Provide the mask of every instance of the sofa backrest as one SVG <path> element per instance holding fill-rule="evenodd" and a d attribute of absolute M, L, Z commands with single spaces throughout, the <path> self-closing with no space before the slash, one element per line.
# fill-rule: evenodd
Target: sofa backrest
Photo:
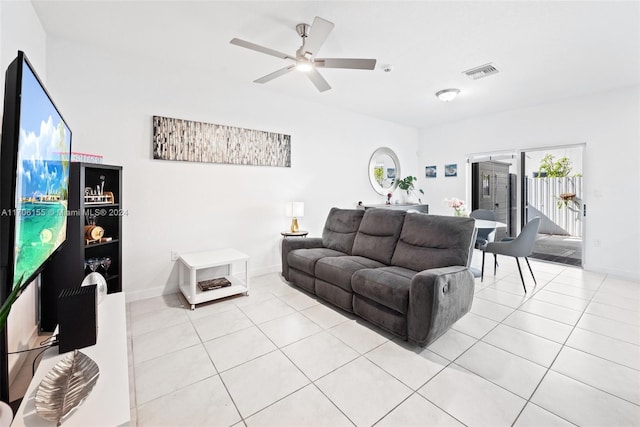
<path fill-rule="evenodd" d="M 369 258 L 390 265 L 394 251 L 404 223 L 405 211 L 401 210 L 381 209 L 374 208 L 366 210 L 354 241 L 352 255 L 361 256 Z"/>
<path fill-rule="evenodd" d="M 355 237 L 363 217 L 365 211 L 354 209 L 341 209 L 333 207 L 329 213 L 322 234 L 322 242 L 324 247 L 342 252 L 351 255 L 352 250 Z"/>
<path fill-rule="evenodd" d="M 475 238 L 475 220 L 471 218 L 449 216 L 429 215 L 417 213 L 407 213 L 405 218 L 402 230 L 392 258 L 392 265 L 398 266 L 417 271 L 456 265 L 468 267 Z"/>

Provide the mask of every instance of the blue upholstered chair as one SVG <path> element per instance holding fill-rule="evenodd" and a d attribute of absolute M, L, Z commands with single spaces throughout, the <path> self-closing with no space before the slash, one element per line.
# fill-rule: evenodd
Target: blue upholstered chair
<path fill-rule="evenodd" d="M 525 293 L 527 292 L 518 258 L 522 256 L 525 260 L 533 278 L 535 285 L 537 283 L 527 257 L 532 254 L 540 222 L 540 218 L 536 217 L 526 224 L 519 235 L 511 241 L 488 242 L 483 250 L 481 277 L 481 281 L 483 280 L 484 270 L 485 253 L 489 252 L 494 254 L 494 276 L 496 272 L 497 260 L 497 254 L 510 256 L 514 257 L 516 260 L 523 286 Z"/>

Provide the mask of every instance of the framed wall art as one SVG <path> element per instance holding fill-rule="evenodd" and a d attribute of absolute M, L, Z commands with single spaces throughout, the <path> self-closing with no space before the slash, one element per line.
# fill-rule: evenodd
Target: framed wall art
<path fill-rule="evenodd" d="M 434 164 L 433 166 L 426 166 L 425 169 L 425 177 L 428 178 L 436 178 L 437 176 L 437 168 Z"/>
<path fill-rule="evenodd" d="M 180 161 L 244 165 L 291 167 L 291 136 L 284 134 L 180 119 L 157 116 L 153 116 L 153 158 L 160 160 Z"/>
<path fill-rule="evenodd" d="M 457 175 L 457 164 L 445 164 L 444 169 L 445 167 L 445 177 L 456 177 Z"/>

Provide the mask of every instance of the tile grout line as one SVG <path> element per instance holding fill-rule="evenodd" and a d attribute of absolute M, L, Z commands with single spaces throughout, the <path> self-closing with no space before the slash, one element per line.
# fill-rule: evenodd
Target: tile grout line
<path fill-rule="evenodd" d="M 525 403 L 516 417 L 512 424 L 513 425 L 517 420 L 522 412 L 529 402 L 531 398 L 526 399 L 498 384 L 474 372 L 467 369 L 463 366 L 456 363 L 455 362 L 472 348 L 478 344 L 481 341 L 484 343 L 492 346 L 515 356 L 531 362 L 541 366 L 543 366 L 538 364 L 527 359 L 496 346 L 486 342 L 482 340 L 485 337 L 498 327 L 498 326 L 503 325 L 504 320 L 511 316 L 519 308 L 508 307 L 512 309 L 512 313 L 507 316 L 495 325 L 480 338 L 476 338 L 463 332 L 455 330 L 458 332 L 473 338 L 477 341 L 470 346 L 454 359 L 450 361 L 448 365 L 431 378 L 421 386 L 418 389 L 425 387 L 434 378 L 440 374 L 447 368 L 454 364 L 466 370 L 488 382 L 496 386 L 521 399 L 525 400 Z M 418 393 L 419 394 L 441 410 L 453 417 L 453 415 L 448 412 L 426 397 Z M 504 324 L 504 326 L 510 327 L 514 329 L 521 330 L 517 328 L 514 328 L 509 325 Z M 548 282 L 539 288 L 541 289 L 545 287 L 549 282 Z M 534 334 L 530 334 L 543 339 L 547 339 Z M 535 388 L 532 394 L 532 396 L 535 392 Z M 541 382 L 544 377 L 540 380 Z M 521 331 L 526 333 L 526 331 Z M 561 348 L 558 353 L 559 353 L 562 348 Z M 523 302 L 521 305 L 525 303 Z M 554 341 L 548 340 L 552 342 Z M 453 418 L 457 419 L 456 417 Z"/>
<path fill-rule="evenodd" d="M 584 314 L 589 305 L 608 276 L 609 275 L 605 275 L 600 283 L 596 292 L 589 302 L 589 303 L 582 312 L 580 316 L 571 330 L 560 349 L 536 386 L 534 390 L 531 394 L 527 400 L 527 402 L 518 415 L 512 424 L 512 426 L 514 425 L 522 414 L 526 405 L 530 403 L 535 404 L 535 402 L 531 402 L 531 400 L 538 390 L 540 386 L 551 370 L 551 368 L 554 364 L 562 351 L 566 346 L 567 341 L 569 340 L 577 325 Z M 554 412 L 548 408 L 543 407 L 540 405 L 536 405 L 545 410 L 566 421 L 570 421 L 559 415 Z"/>
<path fill-rule="evenodd" d="M 324 397 L 331 402 L 331 404 L 337 408 L 339 412 L 345 416 L 352 424 L 353 422 L 342 410 L 339 406 L 328 397 L 319 387 L 316 383 L 319 380 L 361 357 L 362 357 L 372 363 L 383 371 L 402 384 L 406 386 L 412 391 L 409 395 L 380 418 L 373 424 L 377 424 L 394 411 L 401 405 L 405 402 L 415 394 L 417 394 L 422 398 L 430 402 L 435 406 L 446 413 L 450 416 L 457 420 L 457 418 L 445 411 L 437 405 L 424 396 L 423 396 L 417 391 L 426 385 L 434 378 L 440 374 L 446 369 L 450 367 L 461 357 L 466 353 L 480 341 L 488 345 L 490 345 L 506 352 L 512 354 L 517 357 L 522 357 L 489 343 L 482 341 L 483 339 L 500 325 L 504 325 L 512 328 L 532 335 L 547 340 L 549 339 L 527 331 L 522 330 L 516 327 L 511 326 L 504 323 L 511 315 L 517 311 L 524 311 L 519 309 L 523 306 L 522 305 L 529 301 L 535 294 L 533 294 L 519 305 L 515 308 L 508 306 L 504 306 L 510 309 L 511 313 L 501 320 L 497 322 L 493 319 L 487 317 L 480 314 L 474 313 L 474 314 L 490 320 L 497 323 L 495 325 L 479 338 L 470 335 L 464 332 L 456 330 L 457 332 L 470 337 L 476 340 L 473 344 L 454 359 L 450 361 L 439 371 L 423 384 L 415 390 L 409 386 L 392 374 L 367 357 L 366 355 L 378 348 L 384 345 L 390 341 L 392 342 L 394 341 L 388 339 L 373 348 L 361 353 L 353 348 L 353 347 L 338 337 L 330 333 L 331 336 L 337 339 L 344 344 L 358 353 L 357 357 L 337 367 L 328 373 L 317 379 L 315 381 L 310 379 L 289 357 L 284 351 L 283 349 L 288 346 L 299 342 L 303 340 L 320 334 L 324 332 L 328 332 L 329 330 L 346 322 L 350 318 L 346 318 L 344 322 L 339 323 L 326 328 L 320 325 L 303 313 L 301 312 L 317 305 L 321 305 L 326 306 L 322 301 L 317 301 L 317 304 L 316 304 L 298 309 L 299 308 L 294 307 L 288 303 L 279 296 L 275 294 L 270 294 L 274 297 L 281 302 L 293 308 L 294 312 L 297 313 L 302 314 L 303 316 L 314 324 L 320 327 L 321 330 L 306 337 L 296 340 L 281 347 L 276 344 L 261 328 L 261 327 L 250 318 L 246 314 L 242 307 L 234 304 L 234 307 L 238 309 L 245 316 L 249 319 L 253 326 L 255 326 L 261 333 L 265 335 L 268 340 L 275 346 L 274 350 L 264 354 L 269 354 L 278 350 L 286 357 L 289 362 L 293 364 L 297 369 L 309 382 L 309 383 L 298 389 L 292 392 L 261 409 L 250 415 L 245 418 L 239 411 L 235 402 L 222 378 L 221 373 L 218 369 L 210 355 L 207 350 L 207 354 L 216 372 L 224 386 L 227 393 L 234 404 L 239 415 L 243 423 L 246 425 L 246 419 L 262 411 L 271 406 L 296 393 L 304 388 L 309 384 L 313 384 L 316 389 L 321 392 Z M 518 414 L 514 422 L 515 423 L 520 417 L 522 413 L 528 404 L 534 405 L 538 407 L 548 411 L 553 414 L 557 416 L 557 415 L 547 409 L 540 406 L 532 402 L 531 400 L 546 377 L 551 368 L 556 361 L 563 349 L 566 347 L 573 349 L 574 348 L 567 345 L 566 344 L 573 333 L 577 329 L 583 330 L 583 328 L 579 328 L 577 325 L 584 315 L 588 307 L 594 300 L 596 296 L 602 289 L 602 287 L 609 275 L 605 275 L 601 280 L 596 291 L 594 291 L 593 295 L 584 309 L 580 311 L 580 316 L 575 324 L 571 325 L 571 332 L 567 336 L 567 337 L 562 344 L 552 340 L 548 340 L 550 341 L 561 345 L 560 349 L 549 366 L 546 369 L 545 374 L 544 374 L 534 390 L 526 401 L 525 404 Z M 135 405 L 132 409 L 138 410 L 137 398 L 135 400 L 135 391 L 136 387 L 135 380 L 135 360 L 133 354 L 133 336 L 128 336 L 131 344 L 131 355 L 133 375 L 134 387 L 134 399 Z M 205 343 L 195 327 L 194 320 L 191 316 L 187 316 L 188 319 L 195 331 L 198 338 L 200 342 L 199 345 L 204 345 Z M 619 397 L 611 393 L 601 390 L 597 387 L 592 386 L 581 381 L 568 376 L 576 381 L 586 385 L 600 391 L 625 401 L 629 402 L 628 400 Z M 544 289 L 548 285 L 556 278 L 560 276 L 562 272 L 557 274 L 551 279 L 547 281 L 544 285 L 539 288 L 537 292 Z M 479 375 L 477 375 L 481 378 L 505 390 L 510 393 L 520 397 L 520 396 L 495 383 Z M 625 365 L 622 365 L 618 363 L 587 352 L 583 352 L 585 353 L 604 360 L 629 368 Z M 208 341 L 211 341 L 238 332 L 248 328 L 243 328 L 243 329 L 225 334 L 219 337 L 216 337 Z M 582 299 L 582 298 L 571 295 L 562 294 L 562 293 L 549 290 L 551 292 L 562 295 L 568 297 L 578 299 Z M 557 321 L 557 320 L 548 318 L 544 316 L 540 316 L 539 314 L 526 312 L 527 313 L 541 318 L 546 319 L 553 321 Z M 257 357 L 246 361 L 241 364 L 227 370 L 223 372 L 225 372 L 238 366 L 241 366 L 252 361 L 261 356 Z M 499 289 L 493 288 L 489 288 L 496 291 L 503 292 L 511 294 L 510 292 Z M 483 300 L 500 305 L 503 305 L 497 302 L 478 297 Z M 593 315 L 612 321 L 617 322 L 616 320 L 596 315 Z M 203 381 L 212 377 L 208 377 L 197 381 L 193 384 Z M 127 305 L 127 314 L 131 315 L 130 314 L 130 307 L 131 306 Z M 558 306 L 560 307 L 575 311 L 579 311 L 563 306 Z M 591 332 L 595 334 L 602 335 L 597 332 L 591 331 L 585 329 L 586 331 Z M 373 331 L 384 336 L 387 334 L 376 331 Z M 617 308 L 606 303 L 601 303 L 607 306 Z M 626 343 L 633 345 L 633 343 L 629 343 L 623 340 L 617 340 Z M 286 315 L 268 321 L 279 319 L 286 316 Z M 525 358 L 522 358 L 525 360 L 538 364 Z M 192 385 L 192 384 L 182 387 L 181 389 Z M 301 292 L 301 294 L 306 295 L 306 292 Z M 220 313 L 215 313 L 211 315 L 213 316 Z M 579 278 L 575 278 L 575 280 L 582 280 Z M 561 375 L 564 375 L 555 371 L 553 371 Z M 298 289 L 294 289 L 294 291 L 299 291 Z M 476 293 L 474 293 L 474 298 L 476 297 Z M 576 349 L 578 351 L 582 351 L 584 350 Z M 497 281 L 492 284 L 499 283 Z M 481 290 L 488 289 L 486 287 Z M 290 293 L 285 295 L 291 295 Z M 626 324 L 625 322 L 620 322 Z M 466 370 L 463 366 L 462 368 Z M 629 403 L 635 404 L 631 402 Z M 563 419 L 565 418 L 559 417 Z"/>
<path fill-rule="evenodd" d="M 260 324 L 256 324 L 253 320 L 249 318 L 253 325 L 277 348 L 273 351 L 266 354 L 278 351 L 310 382 L 264 407 L 246 417 L 248 418 L 259 413 L 281 401 L 303 389 L 312 384 L 339 412 L 345 416 L 347 420 L 355 426 L 356 425 L 342 410 L 336 403 L 332 401 L 308 375 L 283 351 L 283 347 L 281 347 L 276 343 L 260 328 Z M 321 328 L 321 331 L 315 333 L 308 336 L 287 344 L 284 347 L 294 344 L 300 341 L 320 334 L 327 331 L 327 333 L 329 328 L 325 329 L 323 327 L 307 317 L 299 310 L 292 307 L 299 314 Z M 357 350 L 358 357 L 336 368 L 330 372 L 331 373 L 362 356 Z M 241 414 L 240 414 L 244 423 L 246 424 L 245 417 Z M 244 362 L 237 366 L 241 366 L 248 362 Z M 324 378 L 328 373 L 317 379 Z M 279 299 L 276 295 L 275 297 Z"/>

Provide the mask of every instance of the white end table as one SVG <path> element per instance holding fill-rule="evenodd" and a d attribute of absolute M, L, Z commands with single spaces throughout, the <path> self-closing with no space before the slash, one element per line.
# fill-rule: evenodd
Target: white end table
<path fill-rule="evenodd" d="M 195 310 L 195 305 L 205 302 L 243 293 L 248 296 L 249 288 L 249 256 L 234 249 L 223 249 L 217 250 L 186 253 L 179 255 L 179 288 L 191 306 L 191 310 Z M 232 285 L 216 289 L 203 291 L 198 288 L 197 281 L 221 277 L 223 277 L 230 281 Z M 232 263 L 244 262 L 244 280 L 231 274 Z M 208 272 L 204 271 L 198 272 L 207 269 L 213 270 Z M 203 277 L 207 274 L 214 277 Z"/>

